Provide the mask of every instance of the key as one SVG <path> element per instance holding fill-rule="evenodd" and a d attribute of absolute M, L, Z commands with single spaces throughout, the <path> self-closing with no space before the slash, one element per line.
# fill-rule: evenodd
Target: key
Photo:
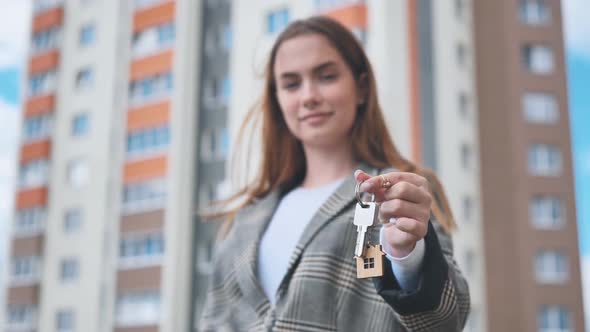
<path fill-rule="evenodd" d="M 375 222 L 377 215 L 378 210 L 375 202 L 363 202 L 364 207 L 357 203 L 353 222 L 357 227 L 357 236 L 355 250 L 355 257 L 363 257 L 365 252 L 366 235 L 369 228 L 373 226 Z"/>

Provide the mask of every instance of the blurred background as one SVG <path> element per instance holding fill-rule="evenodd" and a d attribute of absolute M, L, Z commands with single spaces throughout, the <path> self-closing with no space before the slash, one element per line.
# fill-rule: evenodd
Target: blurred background
<path fill-rule="evenodd" d="M 445 187 L 459 227 L 454 236 L 456 257 L 470 284 L 473 308 L 465 331 L 584 331 L 583 288 L 590 288 L 590 0 L 7 0 L 0 0 L 0 308 L 0 331 L 193 331 L 207 287 L 217 223 L 201 222 L 195 212 L 236 189 L 230 178 L 230 160 L 238 127 L 261 90 L 261 77 L 269 50 L 278 33 L 292 20 L 319 14 L 335 18 L 351 29 L 366 48 L 377 76 L 379 95 L 389 129 L 403 155 L 436 171 Z"/>

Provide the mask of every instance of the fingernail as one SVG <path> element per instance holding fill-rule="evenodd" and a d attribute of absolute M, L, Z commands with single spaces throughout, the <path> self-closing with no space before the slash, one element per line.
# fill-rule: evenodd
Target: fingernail
<path fill-rule="evenodd" d="M 363 192 L 370 191 L 372 188 L 372 183 L 368 182 L 364 182 L 359 186 L 360 191 L 365 191 Z"/>
<path fill-rule="evenodd" d="M 396 218 L 393 218 L 393 217 L 389 219 L 389 223 L 395 225 L 396 223 Z"/>
<path fill-rule="evenodd" d="M 363 171 L 359 169 L 358 169 L 354 171 L 354 175 L 355 177 L 358 176 L 359 173 Z"/>

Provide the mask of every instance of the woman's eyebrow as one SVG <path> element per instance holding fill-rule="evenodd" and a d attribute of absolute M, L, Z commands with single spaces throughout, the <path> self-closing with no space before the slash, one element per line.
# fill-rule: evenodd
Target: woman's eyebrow
<path fill-rule="evenodd" d="M 327 69 L 333 67 L 337 67 L 337 66 L 336 62 L 332 61 L 328 61 L 328 62 L 323 63 L 317 66 L 312 70 L 315 72 L 319 72 L 325 69 Z"/>
<path fill-rule="evenodd" d="M 326 69 L 333 67 L 337 67 L 337 65 L 335 61 L 327 61 L 313 68 L 312 71 L 315 73 L 320 72 Z M 291 79 L 296 78 L 300 75 L 296 72 L 285 72 L 280 74 L 279 78 L 282 79 Z"/>

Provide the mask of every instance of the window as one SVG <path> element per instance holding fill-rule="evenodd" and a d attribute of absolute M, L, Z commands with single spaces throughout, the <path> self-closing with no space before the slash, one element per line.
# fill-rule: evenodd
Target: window
<path fill-rule="evenodd" d="M 571 313 L 565 306 L 557 305 L 541 305 L 538 311 L 537 323 L 538 327 L 538 332 L 573 332 L 571 320 Z"/>
<path fill-rule="evenodd" d="M 523 23 L 531 25 L 537 25 L 546 24 L 550 22 L 551 18 L 551 14 L 547 4 L 547 0 L 520 0 L 520 18 Z"/>
<path fill-rule="evenodd" d="M 127 184 L 123 190 L 123 212 L 128 213 L 153 209 L 161 208 L 165 202 L 166 194 L 166 184 L 165 179 L 160 178 L 142 182 Z"/>
<path fill-rule="evenodd" d="M 351 29 L 352 32 L 355 36 L 361 43 L 363 46 L 367 46 L 368 36 L 366 29 L 364 28 L 356 27 Z"/>
<path fill-rule="evenodd" d="M 267 32 L 271 34 L 275 34 L 279 33 L 288 25 L 289 21 L 289 9 L 280 9 L 282 10 L 274 11 L 270 12 L 267 16 Z"/>
<path fill-rule="evenodd" d="M 34 96 L 51 93 L 55 91 L 56 83 L 56 75 L 55 71 L 48 71 L 32 75 L 29 79 L 29 96 L 33 97 Z"/>
<path fill-rule="evenodd" d="M 465 0 L 456 0 L 454 1 L 455 7 L 455 15 L 457 19 L 464 19 L 465 13 Z"/>
<path fill-rule="evenodd" d="M 231 83 L 230 78 L 226 76 L 221 82 L 222 85 L 220 90 L 221 92 L 221 97 L 222 103 L 226 105 L 228 104 L 231 92 Z"/>
<path fill-rule="evenodd" d="M 56 328 L 57 332 L 73 332 L 74 330 L 74 315 L 73 311 L 69 310 L 60 310 L 56 315 Z"/>
<path fill-rule="evenodd" d="M 17 256 L 13 257 L 12 264 L 12 268 L 11 279 L 13 283 L 25 283 L 34 282 L 38 280 L 40 271 L 40 262 L 38 256 Z"/>
<path fill-rule="evenodd" d="M 144 155 L 152 153 L 162 152 L 168 147 L 170 140 L 170 131 L 168 126 L 161 126 L 163 127 L 150 128 L 132 132 L 127 135 L 127 155 L 129 156 Z"/>
<path fill-rule="evenodd" d="M 68 184 L 74 188 L 80 188 L 84 186 L 88 183 L 89 179 L 89 169 L 87 163 L 85 159 L 76 159 L 68 163 L 67 172 L 67 178 Z"/>
<path fill-rule="evenodd" d="M 72 127 L 71 132 L 73 136 L 81 136 L 85 135 L 88 131 L 89 127 L 89 117 L 87 113 L 83 113 L 74 116 L 72 122 Z"/>
<path fill-rule="evenodd" d="M 28 117 L 24 119 L 23 138 L 24 141 L 30 141 L 38 139 L 46 138 L 51 134 L 52 124 L 52 114 L 43 114 L 43 115 Z"/>
<path fill-rule="evenodd" d="M 467 249 L 464 254 L 465 269 L 465 273 L 469 276 L 473 276 L 475 272 L 476 268 L 475 266 L 476 264 L 476 259 L 474 251 L 471 249 Z"/>
<path fill-rule="evenodd" d="M 214 247 L 213 240 L 205 239 L 198 242 L 197 247 L 198 245 L 197 254 L 197 267 L 198 271 L 202 274 L 209 274 L 212 272 L 213 266 Z"/>
<path fill-rule="evenodd" d="M 78 279 L 79 271 L 79 263 L 77 259 L 73 258 L 70 258 L 62 260 L 61 264 L 60 277 L 62 282 L 70 282 L 74 281 Z"/>
<path fill-rule="evenodd" d="M 160 317 L 160 296 L 159 292 L 154 290 L 155 291 L 143 291 L 131 292 L 118 296 L 116 303 L 116 310 L 115 317 L 117 326 L 126 326 L 143 325 L 157 323 Z"/>
<path fill-rule="evenodd" d="M 529 146 L 528 153 L 528 167 L 530 174 L 540 176 L 560 176 L 562 169 L 562 159 L 561 154 L 557 146 L 545 144 L 533 144 Z"/>
<path fill-rule="evenodd" d="M 464 221 L 468 223 L 472 222 L 473 216 L 473 202 L 470 196 L 465 196 L 462 203 L 463 207 L 463 215 Z"/>
<path fill-rule="evenodd" d="M 467 65 L 467 51 L 466 46 L 462 43 L 461 42 L 456 45 L 456 58 L 457 64 L 459 68 L 465 68 Z"/>
<path fill-rule="evenodd" d="M 48 180 L 49 167 L 49 163 L 47 159 L 38 159 L 27 162 L 21 166 L 19 176 L 19 184 L 20 188 L 28 188 L 33 187 L 46 185 Z"/>
<path fill-rule="evenodd" d="M 85 90 L 90 88 L 93 86 L 94 76 L 93 71 L 90 69 L 86 68 L 79 71 L 76 76 L 76 89 L 81 90 Z"/>
<path fill-rule="evenodd" d="M 34 305 L 30 304 L 8 304 L 7 309 L 7 317 L 6 324 L 7 329 L 12 330 L 25 330 L 32 329 L 36 324 L 36 309 Z"/>
<path fill-rule="evenodd" d="M 525 45 L 523 49 L 523 60 L 526 67 L 531 73 L 538 74 L 549 74 L 553 71 L 554 67 L 554 60 L 553 53 L 552 49 L 547 46 L 538 44 L 531 44 L 529 45 Z"/>
<path fill-rule="evenodd" d="M 53 27 L 48 29 L 36 32 L 32 35 L 31 46 L 31 50 L 32 54 L 37 54 L 57 48 L 59 46 L 61 30 L 59 27 Z"/>
<path fill-rule="evenodd" d="M 201 158 L 206 161 L 214 161 L 223 160 L 227 158 L 229 147 L 229 137 L 228 133 L 227 128 L 223 128 L 213 129 L 207 128 L 209 129 L 204 130 L 201 139 Z"/>
<path fill-rule="evenodd" d="M 466 143 L 462 143 L 460 148 L 461 154 L 461 161 L 463 169 L 467 170 L 471 168 L 472 151 L 470 146 Z"/>
<path fill-rule="evenodd" d="M 553 94 L 540 92 L 526 92 L 522 98 L 522 106 L 525 119 L 530 123 L 549 124 L 553 124 L 557 123 L 559 117 L 557 101 Z"/>
<path fill-rule="evenodd" d="M 45 223 L 46 217 L 46 206 L 36 206 L 34 207 L 17 210 L 16 214 L 14 231 L 15 235 L 20 236 L 34 234 L 36 234 L 42 230 Z"/>
<path fill-rule="evenodd" d="M 542 229 L 556 229 L 562 227 L 565 222 L 563 204 L 560 198 L 554 195 L 536 195 L 529 200 L 529 213 L 531 224 L 537 228 Z"/>
<path fill-rule="evenodd" d="M 175 38 L 175 26 L 174 22 L 169 22 L 157 26 L 153 26 L 144 30 L 138 32 L 133 36 L 132 47 L 132 52 L 134 57 L 139 57 L 144 56 L 158 52 L 170 47 L 174 44 Z"/>
<path fill-rule="evenodd" d="M 160 260 L 164 251 L 164 241 L 162 233 L 150 233 L 146 234 L 137 234 L 123 235 L 123 236 L 120 242 L 120 251 L 119 255 L 121 264 L 126 265 L 135 266 L 145 264 L 151 264 Z"/>
<path fill-rule="evenodd" d="M 83 217 L 82 212 L 80 208 L 71 208 L 65 212 L 64 218 L 64 222 L 63 226 L 66 233 L 73 233 L 79 230 L 81 226 Z"/>
<path fill-rule="evenodd" d="M 535 257 L 535 276 L 538 283 L 545 284 L 560 284 L 564 283 L 568 280 L 569 276 L 568 270 L 569 266 L 568 260 L 566 256 L 554 250 L 540 250 Z"/>
<path fill-rule="evenodd" d="M 80 46 L 87 46 L 95 42 L 95 28 L 94 24 L 87 24 L 82 27 L 80 31 L 79 38 L 79 42 Z"/>
<path fill-rule="evenodd" d="M 223 49 L 227 51 L 231 50 L 233 42 L 233 33 L 231 28 L 229 25 L 225 25 L 222 30 L 222 45 Z"/>
<path fill-rule="evenodd" d="M 461 117 L 465 119 L 469 116 L 470 110 L 471 105 L 468 97 L 466 93 L 462 92 L 458 95 L 459 112 L 461 116 Z"/>
<path fill-rule="evenodd" d="M 364 270 L 365 269 L 371 269 L 375 267 L 375 264 L 373 256 L 368 258 L 364 258 L 363 263 Z"/>
<path fill-rule="evenodd" d="M 165 97 L 168 97 L 173 87 L 173 79 L 172 74 L 168 72 L 134 81 L 130 83 L 129 92 L 129 100 L 132 105 L 136 105 L 145 103 Z"/>

